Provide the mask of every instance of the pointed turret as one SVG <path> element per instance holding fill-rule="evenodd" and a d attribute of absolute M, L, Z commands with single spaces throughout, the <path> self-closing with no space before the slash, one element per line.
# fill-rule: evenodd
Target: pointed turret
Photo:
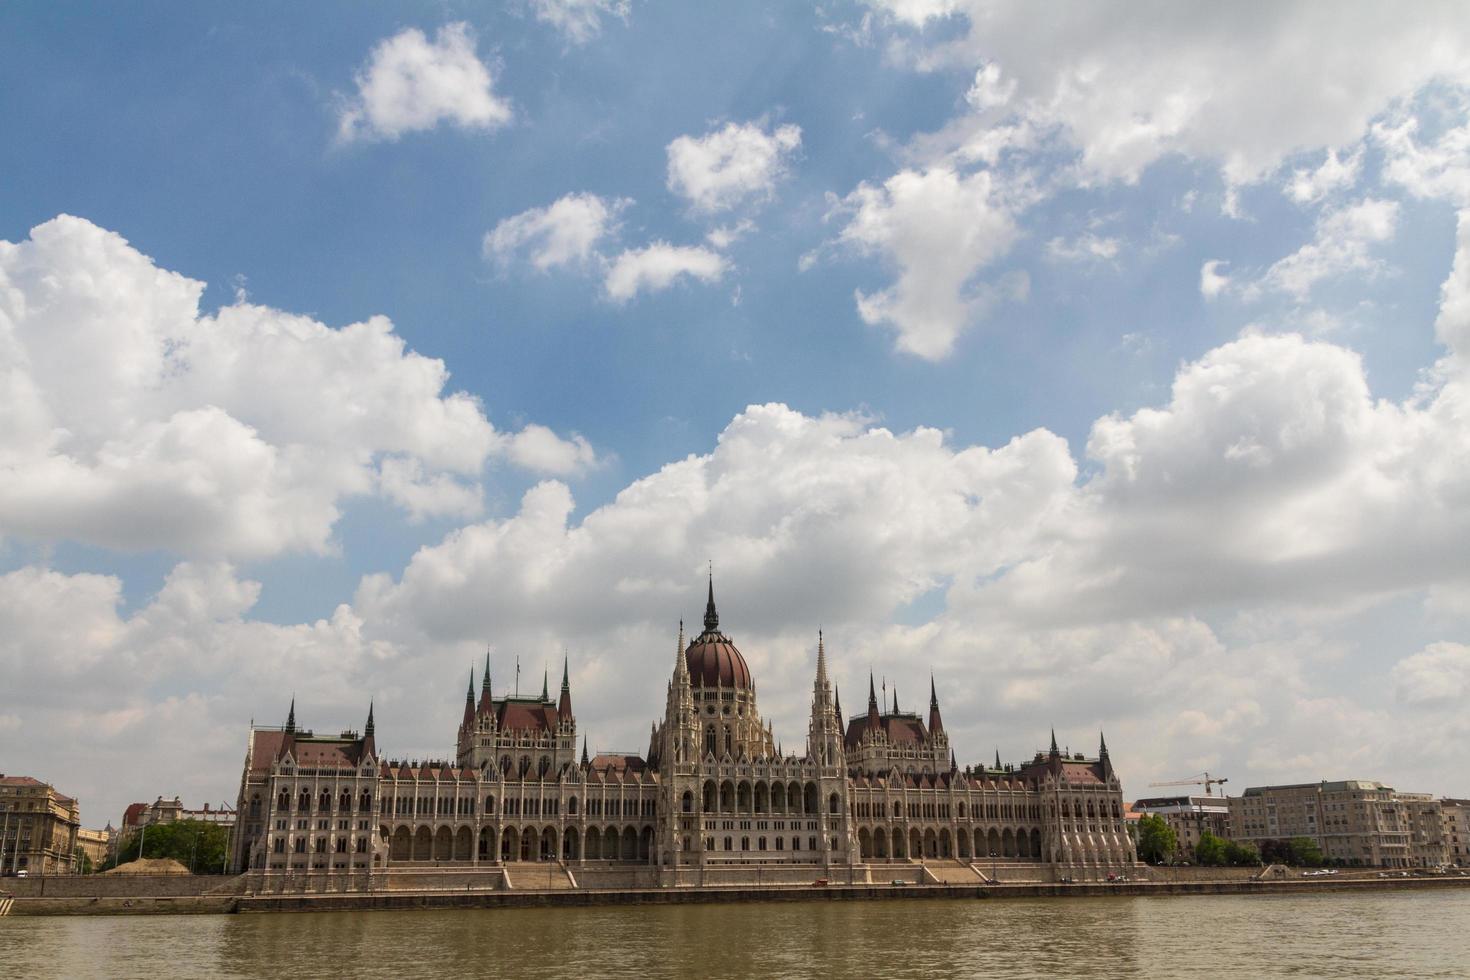
<path fill-rule="evenodd" d="M 543 687 L 541 695 L 541 702 L 549 702 L 549 688 L 548 683 L 549 677 L 549 673 L 545 668 L 543 671 Z"/>
<path fill-rule="evenodd" d="M 817 659 L 807 751 L 808 758 L 828 766 L 840 764 L 843 751 L 843 739 L 839 715 L 835 708 L 827 668 L 824 635 L 819 628 Z"/>
<path fill-rule="evenodd" d="M 950 759 L 951 773 L 958 770 L 956 758 L 953 748 L 951 751 L 951 761 Z"/>
<path fill-rule="evenodd" d="M 679 621 L 678 636 L 676 647 L 676 660 L 674 668 L 674 678 L 676 682 L 681 682 L 685 687 L 689 685 L 690 678 L 685 651 L 684 628 L 682 617 Z"/>
<path fill-rule="evenodd" d="M 719 619 L 716 609 L 713 593 L 712 574 L 712 569 L 709 575 L 707 604 L 704 616 L 704 629 L 706 633 L 713 633 L 718 631 Z"/>
<path fill-rule="evenodd" d="M 1059 758 L 1061 754 L 1058 745 L 1055 734 L 1054 727 L 1051 731 L 1051 738 L 1049 752 L 1050 757 L 1055 758 Z"/>
<path fill-rule="evenodd" d="M 896 716 L 899 714 L 899 708 L 896 685 L 893 690 L 892 710 L 892 714 Z"/>
<path fill-rule="evenodd" d="M 288 717 L 285 728 L 285 732 L 289 734 L 294 734 L 296 730 L 296 725 L 294 709 L 294 695 L 293 695 L 288 713 Z"/>
<path fill-rule="evenodd" d="M 1000 756 L 997 748 L 995 753 L 995 757 L 994 766 L 995 770 L 1000 771 L 1002 767 Z"/>
<path fill-rule="evenodd" d="M 931 699 L 929 709 L 929 715 L 928 726 L 931 737 L 943 733 L 943 727 L 934 679 L 931 672 Z"/>
<path fill-rule="evenodd" d="M 869 730 L 875 731 L 881 729 L 881 723 L 876 692 L 872 673 L 870 670 L 870 690 L 868 702 L 868 715 L 867 726 Z"/>
<path fill-rule="evenodd" d="M 490 654 L 487 650 L 482 685 L 479 702 L 479 713 L 484 714 L 493 713 L 491 674 L 490 669 Z"/>
<path fill-rule="evenodd" d="M 364 737 L 369 739 L 373 738 L 375 734 L 374 705 L 370 699 L 370 705 L 364 730 Z"/>
<path fill-rule="evenodd" d="M 473 668 L 471 668 L 469 674 L 469 678 L 463 718 L 462 723 L 462 727 L 467 729 L 473 726 L 475 717 L 474 704 Z"/>
<path fill-rule="evenodd" d="M 558 709 L 558 716 L 564 720 L 570 720 L 572 716 L 572 709 L 569 682 L 569 669 L 568 658 L 564 654 L 564 667 Z"/>
<path fill-rule="evenodd" d="M 589 767 L 589 762 L 587 738 L 585 734 L 584 736 L 580 763 L 583 768 Z"/>
<path fill-rule="evenodd" d="M 840 702 L 840 690 L 834 684 L 834 712 L 840 733 L 844 728 L 844 720 Z"/>
<path fill-rule="evenodd" d="M 1099 751 L 1099 761 L 1107 775 L 1112 773 L 1112 767 L 1105 738 L 1100 730 L 1099 738 L 1100 742 Z"/>

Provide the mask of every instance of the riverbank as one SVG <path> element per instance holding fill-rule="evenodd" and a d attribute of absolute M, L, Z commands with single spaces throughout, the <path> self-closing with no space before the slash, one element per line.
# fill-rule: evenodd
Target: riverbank
<path fill-rule="evenodd" d="M 215 894 L 171 895 L 17 897 L 11 915 L 113 915 L 212 914 L 295 911 L 388 911 L 481 908 L 525 908 L 775 902 L 831 902 L 930 899 L 1026 899 L 1071 897 L 1254 895 L 1295 895 L 1460 889 L 1470 891 L 1470 877 L 1442 876 L 1379 878 L 1375 876 L 1269 880 L 1136 881 L 1116 883 L 1012 883 L 968 884 L 720 886 L 672 888 L 509 890 L 485 891 L 447 889 L 297 894 Z"/>

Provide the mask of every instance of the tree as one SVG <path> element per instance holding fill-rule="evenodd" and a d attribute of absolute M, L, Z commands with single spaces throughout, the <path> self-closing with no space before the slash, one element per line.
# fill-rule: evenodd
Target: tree
<path fill-rule="evenodd" d="M 1147 814 L 1140 819 L 1138 827 L 1138 854 L 1141 859 L 1150 864 L 1159 864 L 1172 859 L 1177 848 L 1177 835 L 1161 815 Z"/>
<path fill-rule="evenodd" d="M 1226 863 L 1233 866 L 1256 866 L 1262 864 L 1262 859 L 1256 848 L 1248 843 L 1241 843 L 1231 840 L 1225 841 L 1224 857 Z"/>
<path fill-rule="evenodd" d="M 139 858 L 140 844 L 144 852 L 141 856 L 151 859 L 172 858 L 196 873 L 212 873 L 222 870 L 228 848 L 229 832 L 224 826 L 203 821 L 184 820 L 171 823 L 148 826 L 146 830 L 135 834 L 120 847 L 116 864 L 124 864 Z"/>
<path fill-rule="evenodd" d="M 1325 862 L 1318 844 L 1312 839 L 1307 837 L 1294 837 L 1289 842 L 1290 853 L 1293 859 L 1292 863 L 1299 865 L 1320 866 Z"/>
<path fill-rule="evenodd" d="M 1226 862 L 1226 841 L 1207 830 L 1202 833 L 1200 840 L 1195 847 L 1195 856 L 1197 864 L 1204 866 L 1223 866 Z"/>

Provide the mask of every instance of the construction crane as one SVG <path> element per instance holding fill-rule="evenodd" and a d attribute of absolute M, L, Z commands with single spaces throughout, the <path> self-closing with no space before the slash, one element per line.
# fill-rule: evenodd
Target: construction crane
<path fill-rule="evenodd" d="M 1205 787 L 1207 796 L 1213 796 L 1212 787 L 1218 785 L 1222 785 L 1228 781 L 1228 777 L 1212 778 L 1208 772 L 1203 772 L 1193 777 L 1171 781 L 1150 783 L 1149 787 L 1162 787 L 1192 785 L 1201 785 Z"/>

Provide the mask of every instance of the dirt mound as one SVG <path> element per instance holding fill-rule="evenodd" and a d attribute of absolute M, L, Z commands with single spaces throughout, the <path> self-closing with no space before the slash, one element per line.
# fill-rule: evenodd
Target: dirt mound
<path fill-rule="evenodd" d="M 171 859 L 139 859 L 113 868 L 103 873 L 108 874 L 147 874 L 151 875 L 168 874 L 190 874 L 188 868 L 177 860 Z"/>

